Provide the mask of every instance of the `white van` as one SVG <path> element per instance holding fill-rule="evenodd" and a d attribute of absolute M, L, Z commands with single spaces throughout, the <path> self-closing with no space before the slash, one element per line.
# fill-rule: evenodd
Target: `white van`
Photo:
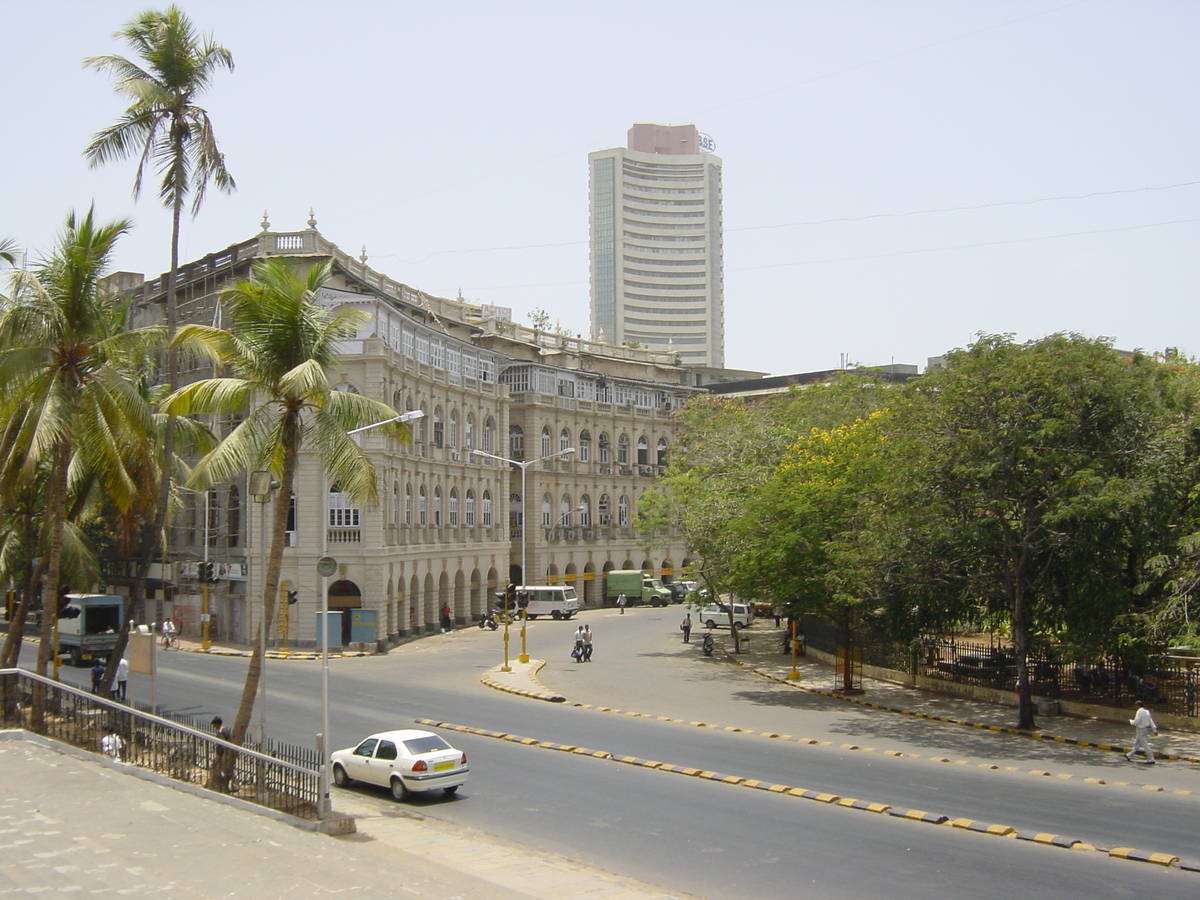
<path fill-rule="evenodd" d="M 516 586 L 517 596 L 527 595 L 526 617 L 533 620 L 539 616 L 549 616 L 555 619 L 569 619 L 580 609 L 576 590 L 573 586 L 555 585 L 544 585 L 540 586 Z"/>
<path fill-rule="evenodd" d="M 748 627 L 752 619 L 752 614 L 748 605 L 738 602 L 730 604 L 722 604 L 713 603 L 703 607 L 698 616 L 699 621 L 708 628 L 729 625 L 729 608 L 732 606 L 734 627 Z"/>

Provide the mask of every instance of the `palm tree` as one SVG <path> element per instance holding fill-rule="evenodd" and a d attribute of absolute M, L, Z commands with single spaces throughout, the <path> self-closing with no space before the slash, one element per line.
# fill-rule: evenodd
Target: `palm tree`
<path fill-rule="evenodd" d="M 198 212 L 210 181 L 223 191 L 230 192 L 236 187 L 219 149 L 207 111 L 195 102 L 207 89 L 218 69 L 233 69 L 232 53 L 205 34 L 200 36 L 188 16 L 172 3 L 163 11 L 148 10 L 138 15 L 114 36 L 124 39 L 141 63 L 114 54 L 86 58 L 83 65 L 113 74 L 116 91 L 132 101 L 119 121 L 97 133 L 84 151 L 91 166 L 138 154 L 133 196 L 139 197 L 148 162 L 162 175 L 158 196 L 172 214 L 170 266 L 166 288 L 166 325 L 169 339 L 178 329 L 177 280 L 181 216 L 189 194 L 193 218 Z M 136 614 L 144 592 L 145 579 L 160 542 L 171 494 L 171 479 L 175 464 L 175 422 L 169 416 L 163 432 L 162 453 L 167 464 L 160 466 L 157 505 L 153 515 L 143 519 L 142 555 L 131 594 L 131 608 Z M 167 350 L 167 383 L 172 391 L 178 386 L 178 354 L 172 342 Z"/>
<path fill-rule="evenodd" d="M 163 411 L 179 416 L 214 413 L 244 416 L 222 443 L 198 462 L 188 486 L 201 491 L 255 469 L 269 471 L 279 484 L 279 498 L 291 497 L 300 449 L 311 449 L 322 461 L 328 477 L 356 502 L 376 501 L 374 467 L 346 431 L 398 415 L 387 405 L 355 393 L 332 390 L 329 374 L 338 361 L 337 342 L 352 336 L 369 315 L 353 308 L 327 309 L 316 303 L 317 294 L 331 273 L 331 262 L 313 266 L 303 275 L 283 259 L 271 259 L 256 263 L 250 279 L 222 291 L 221 299 L 229 310 L 229 331 L 198 325 L 183 326 L 176 341 L 207 349 L 210 361 L 228 366 L 233 376 L 198 381 L 180 388 L 164 401 Z M 241 744 L 249 725 L 263 667 L 263 635 L 269 633 L 275 610 L 289 507 L 286 499 L 275 503 L 263 590 L 263 614 L 232 734 L 233 741 Z M 406 436 L 406 426 L 392 425 L 392 434 Z"/>
<path fill-rule="evenodd" d="M 34 269 L 14 272 L 12 294 L 0 307 L 0 410 L 8 420 L 0 447 L 5 479 L 35 480 L 39 467 L 48 466 L 44 512 L 47 531 L 41 643 L 36 671 L 45 676 L 51 655 L 72 469 L 81 465 L 101 475 L 113 504 L 125 508 L 135 487 L 126 467 L 124 435 L 147 431 L 150 410 L 127 376 L 133 362 L 146 352 L 145 333 L 125 330 L 123 307 L 104 291 L 101 280 L 117 238 L 128 230 L 128 220 L 97 224 L 90 209 L 80 220 L 71 213 L 55 254 Z"/>

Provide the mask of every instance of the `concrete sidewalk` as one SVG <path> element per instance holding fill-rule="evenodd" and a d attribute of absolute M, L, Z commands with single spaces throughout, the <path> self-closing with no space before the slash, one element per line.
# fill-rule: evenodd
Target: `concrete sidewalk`
<path fill-rule="evenodd" d="M 1034 738 L 1125 752 L 1133 741 L 1133 730 L 1127 723 L 1134 711 L 1112 710 L 1113 720 L 1062 715 L 1039 717 L 1035 732 L 1017 732 L 1015 706 L 959 698 L 916 688 L 901 683 L 863 677 L 864 694 L 843 697 L 833 692 L 837 686 L 834 668 L 812 656 L 798 657 L 796 669 L 800 680 L 791 680 L 791 656 L 781 652 L 783 629 L 760 626 L 764 620 L 756 620 L 740 654 L 731 653 L 732 641 L 726 633 L 717 638 L 718 648 L 733 662 L 766 678 L 846 702 L 935 720 L 1029 735 Z M 1200 733 L 1164 728 L 1160 722 L 1160 735 L 1150 741 L 1159 758 L 1200 763 Z"/>
<path fill-rule="evenodd" d="M 0 732 L 0 771 L 4 771 L 6 790 L 0 801 L 0 895 L 42 893 L 140 896 L 168 894 L 179 898 L 313 898 L 345 893 L 371 897 L 404 895 L 441 900 L 561 900 L 565 897 L 587 897 L 602 900 L 663 900 L 687 897 L 424 817 L 418 808 L 376 801 L 352 792 L 338 792 L 337 810 L 356 816 L 358 833 L 330 838 L 230 804 L 220 795 L 191 793 L 138 777 L 132 767 L 22 732 Z"/>

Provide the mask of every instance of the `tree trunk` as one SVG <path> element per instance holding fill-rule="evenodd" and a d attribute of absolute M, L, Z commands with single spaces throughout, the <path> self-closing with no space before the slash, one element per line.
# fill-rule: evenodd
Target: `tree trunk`
<path fill-rule="evenodd" d="M 1027 659 L 1029 634 L 1027 603 L 1022 590 L 1018 587 L 1013 598 L 1011 626 L 1016 667 L 1016 685 L 1018 704 L 1018 730 L 1032 730 L 1036 727 Z"/>
<path fill-rule="evenodd" d="M 269 636 L 277 602 L 288 515 L 298 453 L 299 429 L 297 414 L 292 413 L 284 420 L 282 433 L 283 455 L 280 483 L 273 513 L 270 545 L 262 595 L 263 613 L 248 669 L 242 697 L 232 731 L 231 742 L 242 745 L 248 729 L 261 678 L 265 652 L 265 636 Z M 321 520 L 320 527 L 325 528 L 328 524 Z"/>
<path fill-rule="evenodd" d="M 59 648 L 55 645 L 60 577 L 60 564 L 63 539 L 70 446 L 59 440 L 51 453 L 51 472 L 47 485 L 47 512 L 51 523 L 45 580 L 42 593 L 42 625 L 36 672 L 47 678 L 49 663 L 56 656 Z M 33 691 L 32 729 L 39 733 L 45 726 L 45 687 L 38 684 Z"/>

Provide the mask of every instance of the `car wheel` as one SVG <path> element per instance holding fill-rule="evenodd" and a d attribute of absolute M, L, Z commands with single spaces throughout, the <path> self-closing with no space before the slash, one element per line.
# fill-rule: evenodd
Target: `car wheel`
<path fill-rule="evenodd" d="M 711 619 L 710 619 L 705 623 L 708 628 L 711 629 L 715 627 L 715 621 Z"/>
<path fill-rule="evenodd" d="M 555 610 L 551 613 L 553 620 L 560 620 L 562 617 L 561 611 Z"/>
<path fill-rule="evenodd" d="M 393 798 L 398 801 L 405 801 L 410 798 L 411 793 L 405 785 L 400 777 L 393 777 L 390 787 Z"/>
<path fill-rule="evenodd" d="M 341 764 L 335 764 L 333 768 L 333 781 L 335 785 L 340 788 L 346 788 L 352 781 Z"/>
<path fill-rule="evenodd" d="M 459 787 L 457 784 L 453 786 L 444 788 L 443 790 L 444 794 L 448 795 L 452 795 L 457 792 Z"/>

